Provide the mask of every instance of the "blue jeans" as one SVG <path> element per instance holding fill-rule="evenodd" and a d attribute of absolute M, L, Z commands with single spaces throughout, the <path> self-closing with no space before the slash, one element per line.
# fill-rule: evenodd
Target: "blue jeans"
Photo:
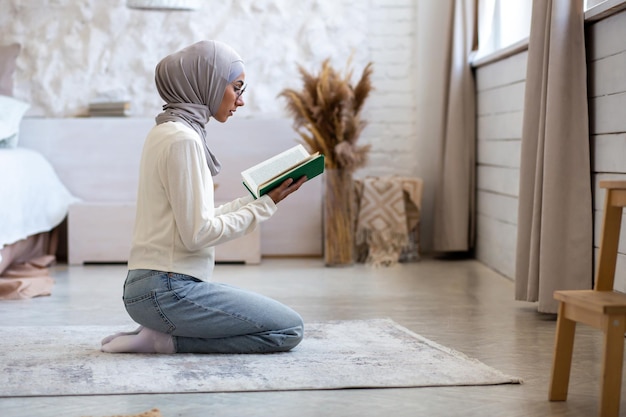
<path fill-rule="evenodd" d="M 181 353 L 265 353 L 287 351 L 299 344 L 303 337 L 303 321 L 298 313 L 278 302 L 264 296 L 224 284 L 202 281 L 186 275 L 152 270 L 130 270 L 124 285 L 123 301 L 130 317 L 138 323 L 148 328 L 172 335 L 176 352 Z"/>

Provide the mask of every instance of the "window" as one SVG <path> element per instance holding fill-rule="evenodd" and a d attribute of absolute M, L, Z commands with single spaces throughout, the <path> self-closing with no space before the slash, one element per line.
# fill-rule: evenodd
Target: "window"
<path fill-rule="evenodd" d="M 532 0 L 479 0 L 478 23 L 479 48 L 474 60 L 507 47 L 528 37 L 530 32 L 530 28 L 532 4 Z"/>
<path fill-rule="evenodd" d="M 590 9 L 595 6 L 599 5 L 599 4 L 604 2 L 607 0 L 585 0 L 584 3 L 584 9 L 585 11 Z"/>
<path fill-rule="evenodd" d="M 479 41 L 478 50 L 473 59 L 475 60 L 505 48 L 529 37 L 530 31 L 532 8 L 532 0 L 479 0 L 478 19 L 478 33 Z M 610 4 L 624 3 L 626 0 L 584 0 L 584 11 L 588 10 L 603 3 Z"/>

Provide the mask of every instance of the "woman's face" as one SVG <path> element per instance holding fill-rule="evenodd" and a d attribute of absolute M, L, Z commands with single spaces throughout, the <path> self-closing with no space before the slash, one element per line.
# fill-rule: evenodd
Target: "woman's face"
<path fill-rule="evenodd" d="M 219 108 L 217 112 L 213 117 L 218 121 L 224 123 L 231 116 L 232 116 L 238 107 L 245 105 L 242 96 L 246 86 L 245 83 L 245 73 L 243 73 L 238 77 L 234 81 L 227 85 Z"/>

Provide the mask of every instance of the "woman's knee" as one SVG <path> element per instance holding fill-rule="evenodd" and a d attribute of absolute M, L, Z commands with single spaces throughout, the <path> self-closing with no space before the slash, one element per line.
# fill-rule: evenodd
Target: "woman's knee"
<path fill-rule="evenodd" d="M 304 325 L 301 321 L 301 323 L 295 326 L 289 328 L 282 331 L 282 342 L 280 346 L 280 351 L 288 351 L 296 347 L 303 340 L 304 334 Z"/>

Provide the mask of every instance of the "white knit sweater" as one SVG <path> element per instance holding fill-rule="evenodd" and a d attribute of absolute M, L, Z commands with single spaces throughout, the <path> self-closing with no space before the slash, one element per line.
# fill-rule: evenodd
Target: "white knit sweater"
<path fill-rule="evenodd" d="M 271 198 L 266 195 L 256 200 L 249 196 L 243 197 L 214 209 L 214 189 L 213 180 L 206 162 L 203 145 L 198 133 L 183 124 L 176 122 L 168 122 L 155 126 L 149 133 L 144 144 L 140 166 L 136 219 L 131 250 L 128 265 L 129 269 L 149 269 L 186 274 L 205 281 L 210 280 L 214 266 L 214 246 L 242 236 L 258 227 L 259 223 L 270 218 L 278 209 Z"/>

